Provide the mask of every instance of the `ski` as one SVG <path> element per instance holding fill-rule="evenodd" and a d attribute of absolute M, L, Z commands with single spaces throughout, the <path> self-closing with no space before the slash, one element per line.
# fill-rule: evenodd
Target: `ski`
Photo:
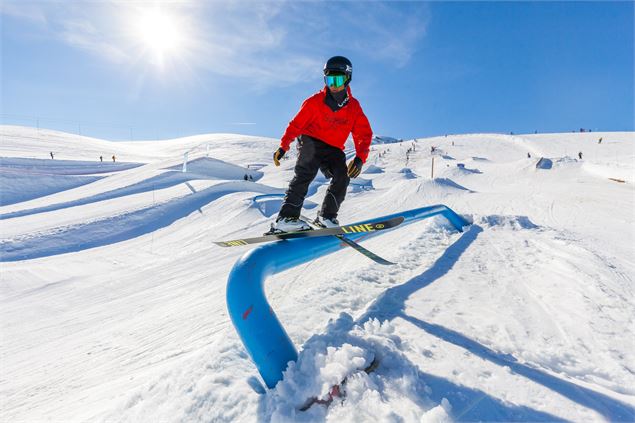
<path fill-rule="evenodd" d="M 360 253 L 374 261 L 379 264 L 384 265 L 395 265 L 396 263 L 387 260 L 368 250 L 359 244 L 341 235 L 336 235 L 339 239 Z"/>
<path fill-rule="evenodd" d="M 319 399 L 316 397 L 309 398 L 300 408 L 299 406 L 299 411 L 305 411 L 315 404 L 319 404 L 328 406 L 332 403 L 335 398 L 343 398 L 346 392 L 341 389 L 346 386 L 347 378 L 345 378 L 342 382 L 331 387 L 326 399 Z M 368 374 L 376 370 L 379 365 L 379 360 L 375 357 L 372 361 L 370 365 L 363 369 L 364 372 Z"/>
<path fill-rule="evenodd" d="M 214 241 L 215 244 L 224 247 L 231 247 L 248 245 L 279 240 L 326 236 L 365 233 L 388 229 L 395 227 L 402 223 L 404 219 L 401 215 L 384 221 L 363 223 L 352 225 L 345 225 L 333 228 L 318 229 L 294 232 L 269 233 L 259 237 L 248 238 L 225 241 Z"/>
<path fill-rule="evenodd" d="M 349 239 L 342 235 L 334 235 L 343 242 L 360 253 L 374 261 L 379 264 L 384 265 L 395 265 L 396 263 L 391 262 L 368 250 L 356 242 Z M 312 221 L 308 218 L 304 216 L 301 216 L 301 219 L 307 223 L 307 224 L 316 229 L 324 228 L 324 226 L 321 226 Z"/>

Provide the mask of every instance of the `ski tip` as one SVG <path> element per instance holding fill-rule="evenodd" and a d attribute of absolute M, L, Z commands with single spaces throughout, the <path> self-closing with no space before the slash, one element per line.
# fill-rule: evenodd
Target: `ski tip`
<path fill-rule="evenodd" d="M 320 399 L 314 396 L 307 399 L 308 400 L 297 409 L 300 411 L 306 411 L 315 404 L 324 405 L 328 407 L 336 397 L 337 398 L 343 399 L 346 393 L 346 391 L 342 389 L 346 384 L 349 375 L 342 380 L 339 384 L 333 385 L 330 390 L 325 399 Z M 375 371 L 378 367 L 380 363 L 378 358 L 375 354 L 370 364 L 362 369 L 358 369 L 357 372 L 362 371 L 369 374 Z"/>
<path fill-rule="evenodd" d="M 379 364 L 379 360 L 376 355 L 373 359 L 369 366 L 368 366 L 363 370 L 367 373 L 370 373 L 374 371 L 378 368 Z"/>

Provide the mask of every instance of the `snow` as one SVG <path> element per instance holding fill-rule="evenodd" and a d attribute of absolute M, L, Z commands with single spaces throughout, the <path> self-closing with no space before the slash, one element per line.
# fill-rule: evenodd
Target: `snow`
<path fill-rule="evenodd" d="M 379 135 L 374 135 L 373 138 L 372 143 L 376 145 L 379 144 L 386 144 L 397 143 L 401 141 L 403 141 L 389 136 Z"/>
<path fill-rule="evenodd" d="M 278 140 L 234 134 L 209 134 L 165 141 L 113 142 L 42 129 L 2 125 L 0 149 L 0 307 L 1 335 L 0 418 L 4 421 L 333 421 L 635 421 L 635 315 L 633 284 L 635 265 L 635 134 L 623 132 L 515 135 L 467 134 L 374 144 L 363 174 L 353 180 L 339 218 L 349 222 L 439 203 L 445 204 L 474 223 L 461 234 L 440 217 L 394 230 L 363 242 L 364 246 L 398 265 L 380 267 L 349 248 L 271 277 L 266 284 L 267 296 L 300 353 L 275 389 L 266 389 L 231 324 L 225 304 L 225 283 L 233 263 L 251 247 L 220 248 L 211 241 L 263 233 L 274 218 L 294 169 L 295 148 L 277 169 L 269 162 Z M 329 182 L 320 174 L 310 188 L 304 215 L 315 216 Z M 309 397 L 325 398 L 331 387 L 346 378 L 345 395 L 328 406 L 316 404 L 304 412 L 298 410 Z M 362 371 L 376 358 L 380 365 L 370 373 Z M 188 156 L 188 172 L 181 172 L 185 152 Z M 551 162 L 551 167 L 537 166 L 541 157 Z M 433 156 L 435 179 L 430 179 Z"/>
<path fill-rule="evenodd" d="M 100 163 L 62 160 L 56 160 L 45 163 L 40 159 L 0 158 L 0 205 L 7 205 L 17 203 L 63 191 L 90 183 L 103 178 L 99 174 L 111 173 L 140 166 L 133 163 Z"/>

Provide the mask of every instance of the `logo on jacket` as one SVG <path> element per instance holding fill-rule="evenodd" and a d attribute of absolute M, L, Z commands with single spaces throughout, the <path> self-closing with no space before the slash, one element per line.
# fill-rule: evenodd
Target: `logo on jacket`
<path fill-rule="evenodd" d="M 334 116 L 328 116 L 328 115 L 324 117 L 325 121 L 333 125 L 345 125 L 349 122 L 348 121 L 345 117 L 340 117 L 336 115 Z"/>

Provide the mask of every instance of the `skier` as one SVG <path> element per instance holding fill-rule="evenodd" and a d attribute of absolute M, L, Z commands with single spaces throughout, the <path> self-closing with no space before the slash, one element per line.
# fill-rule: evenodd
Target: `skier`
<path fill-rule="evenodd" d="M 54 154 L 51 150 L 50 155 L 51 159 L 54 159 Z"/>
<path fill-rule="evenodd" d="M 372 130 L 358 100 L 353 97 L 349 85 L 352 78 L 352 63 L 344 56 L 334 56 L 327 61 L 323 68 L 325 86 L 322 90 L 305 100 L 296 116 L 291 120 L 281 139 L 280 146 L 273 154 L 273 162 L 277 167 L 293 141 L 298 136 L 299 152 L 294 171 L 295 175 L 290 183 L 276 221 L 271 228 L 276 232 L 285 232 L 307 230 L 311 227 L 305 222 L 299 219 L 301 210 L 309 185 L 320 170 L 331 180 L 315 223 L 328 227 L 340 226 L 336 216 L 345 197 L 350 178 L 358 177 L 367 158 L 372 138 Z M 352 132 L 356 155 L 347 165 L 344 151 L 344 143 Z"/>
<path fill-rule="evenodd" d="M 100 162 L 103 162 L 103 156 L 100 155 L 99 159 L 100 157 Z"/>
<path fill-rule="evenodd" d="M 580 159 L 582 159 L 583 155 L 581 151 L 578 153 L 579 160 Z"/>
<path fill-rule="evenodd" d="M 113 154 L 112 158 L 113 164 L 116 160 L 116 156 L 114 155 Z"/>

